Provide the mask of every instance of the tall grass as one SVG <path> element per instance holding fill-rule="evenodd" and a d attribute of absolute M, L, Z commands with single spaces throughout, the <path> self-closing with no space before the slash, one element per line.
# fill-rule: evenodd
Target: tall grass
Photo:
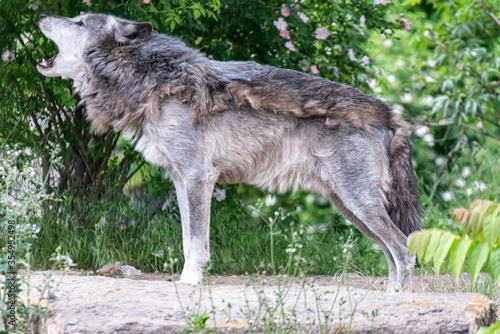
<path fill-rule="evenodd" d="M 147 272 L 170 270 L 165 264 L 176 258 L 174 270 L 179 272 L 183 265 L 181 224 L 179 212 L 171 183 L 167 180 L 154 180 L 156 188 L 160 182 L 166 187 L 170 197 L 167 204 L 146 187 L 132 199 L 116 196 L 116 190 L 108 189 L 109 193 L 97 201 L 90 196 L 78 201 L 63 196 L 63 201 L 46 212 L 40 222 L 41 230 L 35 246 L 34 264 L 42 268 L 50 267 L 50 257 L 56 247 L 61 247 L 61 252 L 68 255 L 83 269 L 96 269 L 107 263 L 119 261 Z M 336 215 L 329 203 L 316 196 L 309 197 L 309 203 L 303 199 L 307 196 L 302 195 L 302 205 L 296 205 L 297 200 L 293 198 L 280 198 L 267 206 L 264 199 L 250 202 L 256 189 L 228 186 L 226 190 L 226 198 L 220 201 L 213 199 L 211 223 L 211 272 L 222 274 L 226 273 L 236 274 L 253 273 L 266 269 L 270 273 L 279 271 L 287 264 L 292 242 L 291 235 L 301 239 L 302 248 L 300 256 L 305 273 L 331 275 L 342 269 L 340 257 L 348 240 L 351 228 L 346 224 L 344 219 Z M 355 230 L 350 244 L 353 262 L 358 267 L 351 270 L 360 270 L 369 275 L 384 275 L 388 271 L 382 252 L 374 246 L 372 241 Z M 274 216 L 283 201 L 289 206 L 279 210 L 284 219 L 277 219 L 272 225 L 264 216 Z M 255 216 L 256 206 L 263 214 Z M 307 219 L 316 215 L 316 219 Z"/>

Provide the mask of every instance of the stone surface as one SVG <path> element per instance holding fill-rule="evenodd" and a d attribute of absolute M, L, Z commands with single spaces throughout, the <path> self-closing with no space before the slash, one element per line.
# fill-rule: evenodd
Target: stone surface
<path fill-rule="evenodd" d="M 96 276 L 72 276 L 64 276 L 57 289 L 52 307 L 56 315 L 49 323 L 49 333 L 175 333 L 190 326 L 185 319 L 197 320 L 189 315 L 206 313 L 210 317 L 205 325 L 209 328 L 217 325 L 219 332 L 233 331 L 246 332 L 260 320 L 260 327 L 272 328 L 273 323 L 281 327 L 293 328 L 306 333 L 349 331 L 356 333 L 473 333 L 482 326 L 494 323 L 496 316 L 495 304 L 479 293 L 391 293 L 341 286 L 325 281 L 313 284 L 311 280 L 278 285 L 276 281 L 270 278 L 249 283 L 247 278 L 233 279 L 225 283 L 214 278 L 209 286 L 196 287 L 158 280 L 142 280 Z M 37 286 L 43 285 L 43 276 L 33 275 L 30 284 Z M 55 285 L 62 277 L 56 275 L 52 277 Z M 330 315 L 325 322 L 325 314 Z"/>

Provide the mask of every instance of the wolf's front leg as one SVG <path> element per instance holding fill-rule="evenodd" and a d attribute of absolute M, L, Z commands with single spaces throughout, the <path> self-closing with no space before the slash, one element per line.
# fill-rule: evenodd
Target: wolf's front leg
<path fill-rule="evenodd" d="M 183 246 L 185 262 L 182 274 L 179 283 L 197 284 L 201 283 L 203 272 L 203 266 L 210 260 L 209 239 L 210 208 L 212 193 L 215 182 L 204 175 L 195 177 L 173 177 L 174 184 L 176 188 L 177 196 L 181 215 L 183 238 Z"/>

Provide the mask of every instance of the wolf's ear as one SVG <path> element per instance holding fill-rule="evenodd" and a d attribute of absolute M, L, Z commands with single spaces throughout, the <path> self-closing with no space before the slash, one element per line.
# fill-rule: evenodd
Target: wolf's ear
<path fill-rule="evenodd" d="M 115 28 L 115 38 L 117 42 L 122 43 L 127 43 L 139 42 L 144 41 L 150 38 L 153 32 L 153 28 L 152 24 L 148 22 L 142 23 L 125 23 L 120 25 L 119 27 Z"/>

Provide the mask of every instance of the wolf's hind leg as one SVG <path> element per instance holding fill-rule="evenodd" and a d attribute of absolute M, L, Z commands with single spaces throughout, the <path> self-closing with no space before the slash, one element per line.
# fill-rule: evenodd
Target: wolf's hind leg
<path fill-rule="evenodd" d="M 183 239 L 183 246 L 185 262 L 182 274 L 179 283 L 197 284 L 201 283 L 203 272 L 203 267 L 210 259 L 209 238 L 210 206 L 212 193 L 215 181 L 208 180 L 205 175 L 199 175 L 195 177 L 173 177 L 174 184 L 176 188 L 181 215 Z"/>
<path fill-rule="evenodd" d="M 407 238 L 397 227 L 392 221 L 385 210 L 385 206 L 364 206 L 360 204 L 353 207 L 346 207 L 359 219 L 352 221 L 358 223 L 360 231 L 375 239 L 382 247 L 387 258 L 388 256 L 389 270 L 391 271 L 390 261 L 387 253 L 391 253 L 395 266 L 389 276 L 387 291 L 401 291 L 410 288 L 413 272 L 413 265 L 414 261 L 410 256 L 407 246 Z"/>
<path fill-rule="evenodd" d="M 406 237 L 393 222 L 386 211 L 384 193 L 388 191 L 388 161 L 384 157 L 384 148 L 371 138 L 350 132 L 351 136 L 345 137 L 342 142 L 335 143 L 332 152 L 336 153 L 325 157 L 322 164 L 328 170 L 323 173 L 324 179 L 330 188 L 330 192 L 336 195 L 331 198 L 335 201 L 335 196 L 344 209 L 343 214 L 355 216 L 352 223 L 362 232 L 373 238 L 379 244 L 386 255 L 390 270 L 388 290 L 402 290 L 407 288 L 411 283 L 413 263 L 406 245 L 407 241 Z M 372 148 L 366 151 L 366 147 Z"/>
<path fill-rule="evenodd" d="M 352 212 L 355 217 L 352 222 L 359 230 L 375 240 L 381 247 L 387 259 L 389 267 L 389 279 L 387 291 L 401 291 L 410 288 L 413 272 L 414 259 L 411 258 L 407 246 L 407 238 L 397 227 L 392 221 L 385 210 L 385 207 L 381 206 L 369 207 L 371 206 L 356 205 L 356 207 L 347 207 L 348 210 Z"/>
<path fill-rule="evenodd" d="M 381 248 L 386 258 L 388 264 L 389 274 L 387 287 L 395 286 L 397 281 L 397 269 L 396 264 L 392 255 L 389 249 L 383 241 L 375 234 L 360 220 L 349 210 L 347 209 L 339 198 L 339 197 L 334 194 L 330 196 L 338 211 L 341 215 L 347 219 L 361 232 L 374 240 Z"/>

